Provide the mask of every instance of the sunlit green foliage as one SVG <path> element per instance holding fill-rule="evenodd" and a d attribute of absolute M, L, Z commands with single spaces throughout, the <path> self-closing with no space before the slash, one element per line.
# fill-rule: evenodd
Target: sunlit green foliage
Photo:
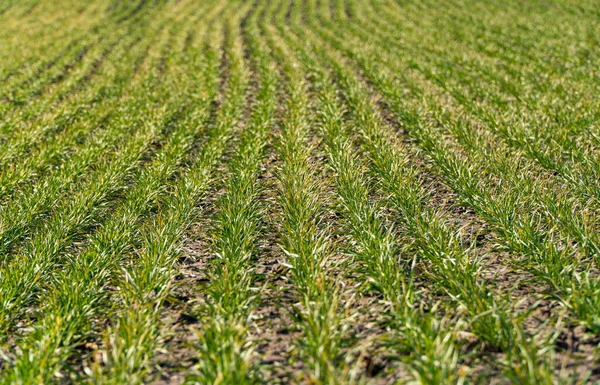
<path fill-rule="evenodd" d="M 599 17 L 595 1 L 355 0 L 93 0 L 0 0 L 0 333 L 0 384 L 90 383 L 121 384 L 165 382 L 199 384 L 361 384 L 378 383 L 457 384 L 473 383 L 570 384 L 600 382 L 600 156 Z M 191 274 L 190 263 L 202 271 Z"/>

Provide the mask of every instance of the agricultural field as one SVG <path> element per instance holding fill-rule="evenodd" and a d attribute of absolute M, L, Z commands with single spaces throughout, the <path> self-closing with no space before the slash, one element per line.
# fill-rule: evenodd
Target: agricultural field
<path fill-rule="evenodd" d="M 527 384 L 600 384 L 600 9 L 596 0 L 201 0 L 0 0 L 0 384 Z"/>

